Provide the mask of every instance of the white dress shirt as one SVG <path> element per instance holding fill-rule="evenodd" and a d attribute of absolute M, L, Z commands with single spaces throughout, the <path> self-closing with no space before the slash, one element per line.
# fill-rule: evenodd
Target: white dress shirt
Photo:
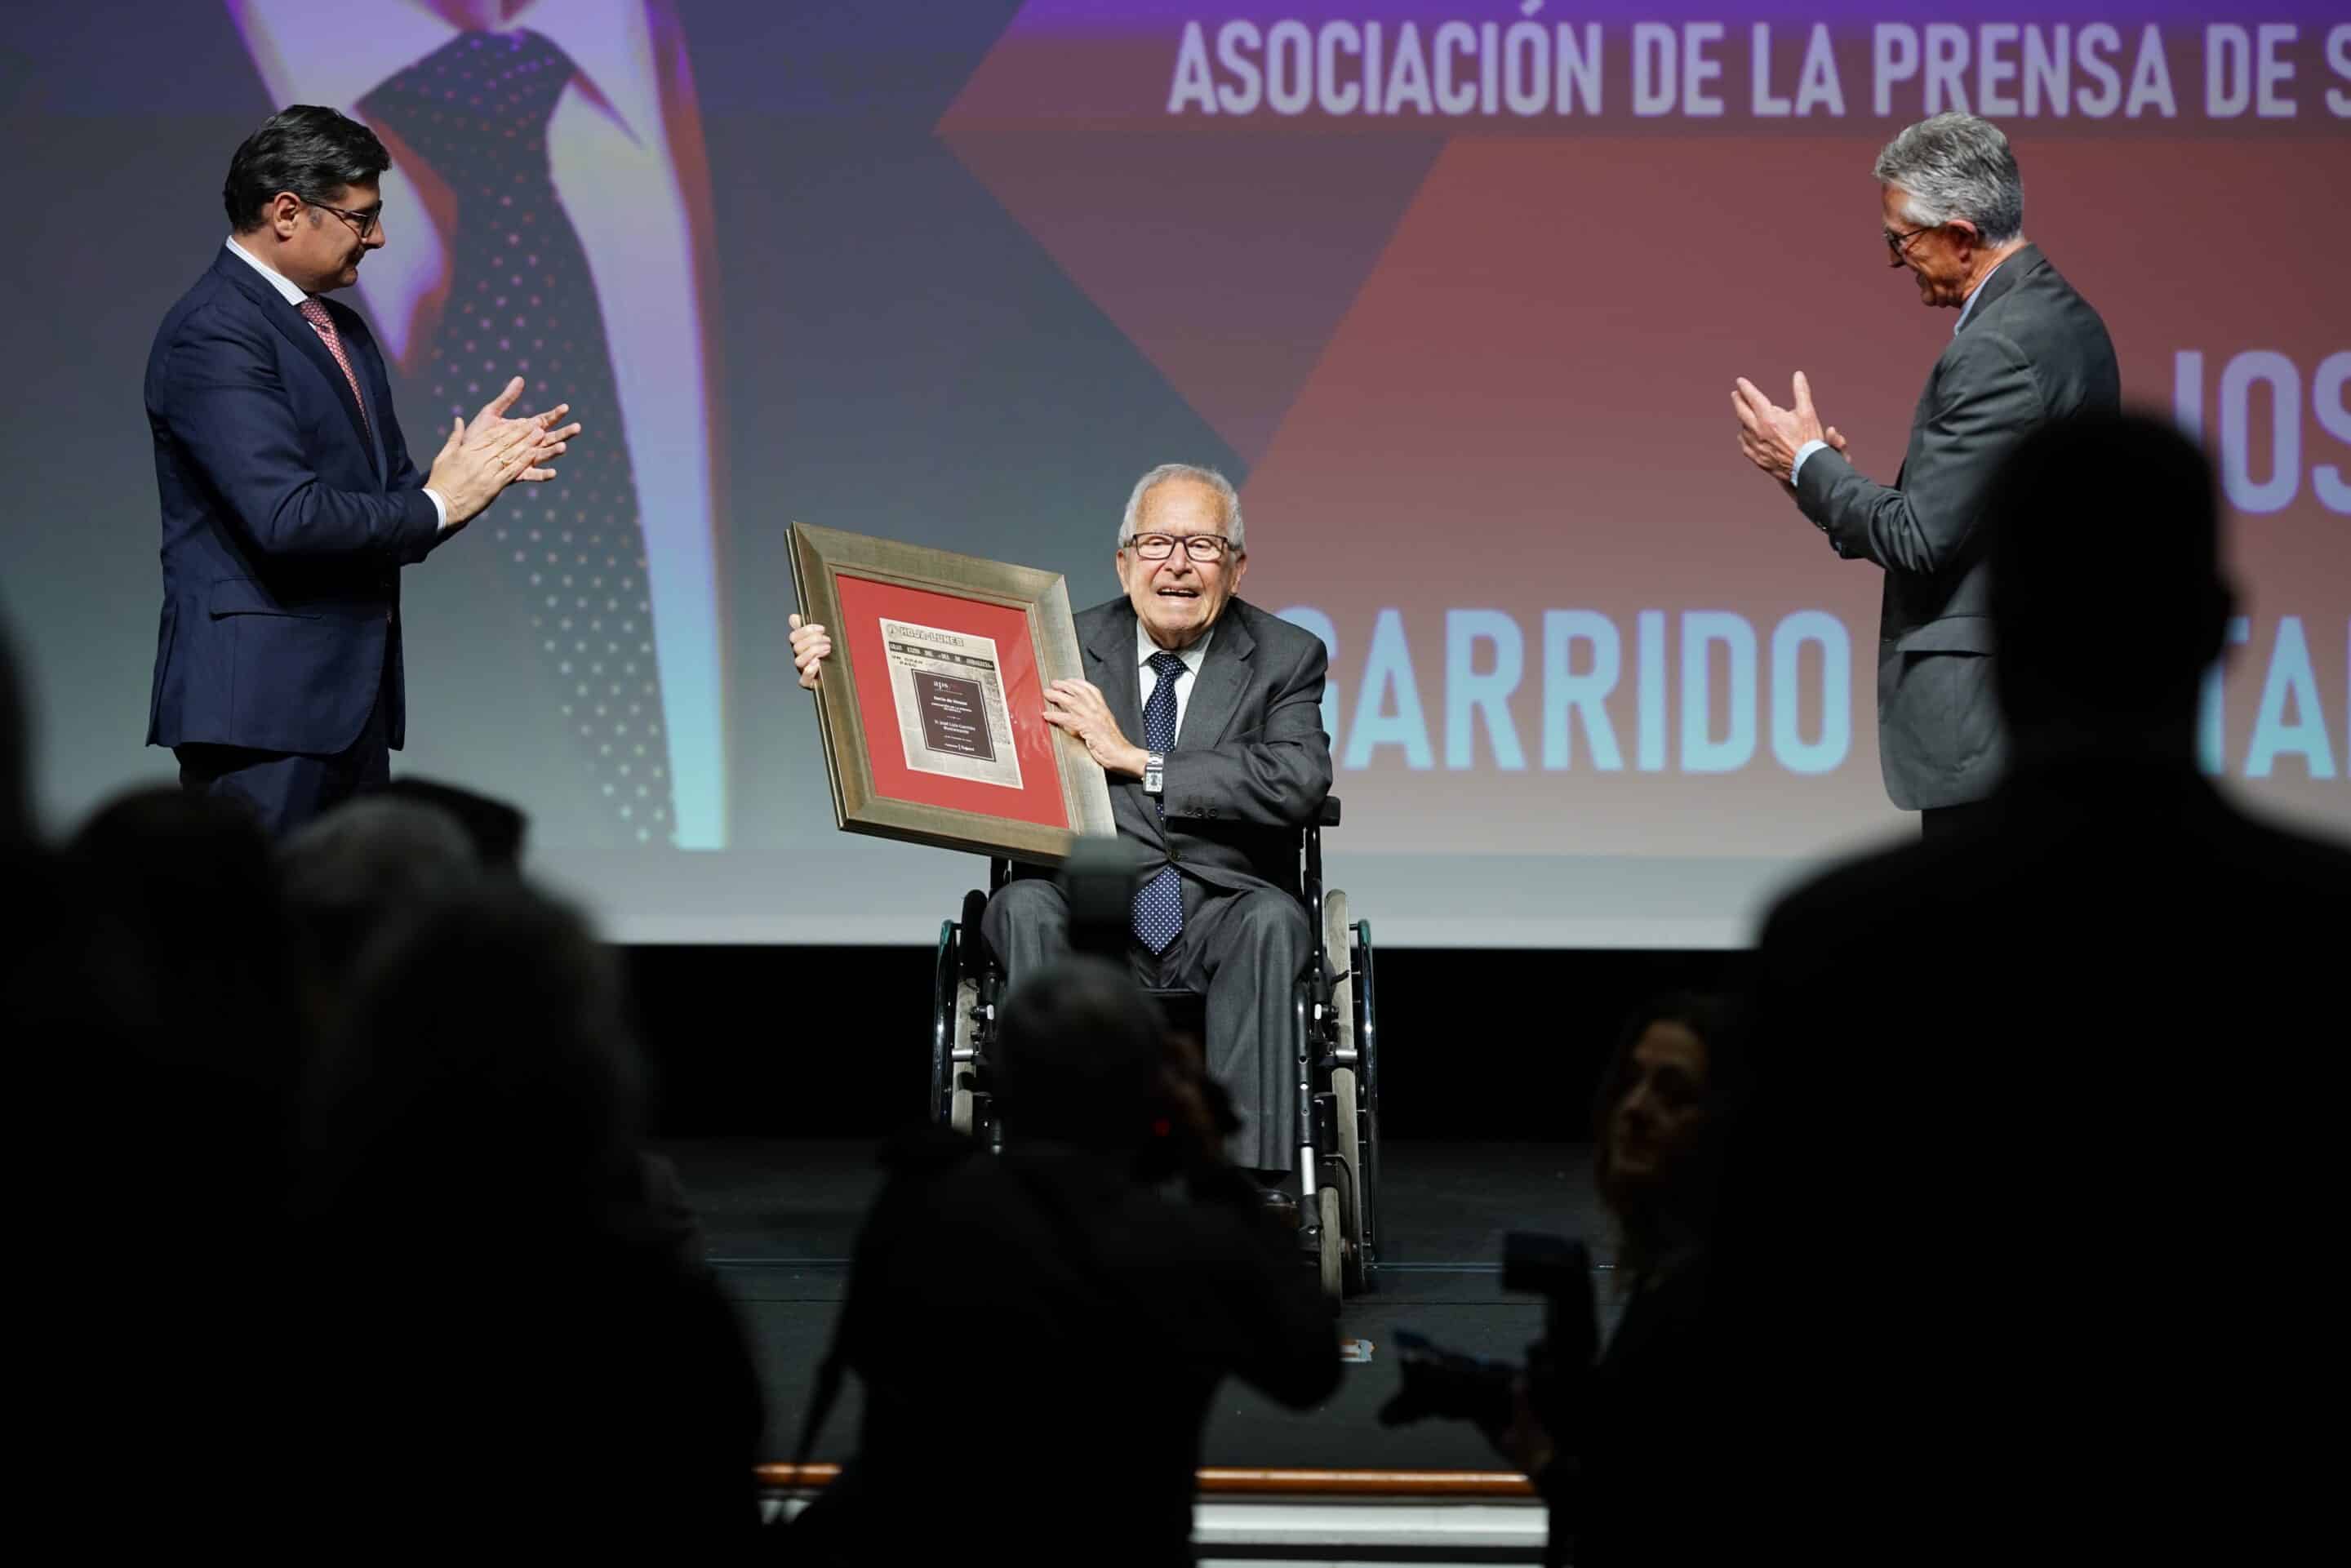
<path fill-rule="evenodd" d="M 242 246 L 232 235 L 225 243 L 229 253 L 244 261 L 266 279 L 286 301 L 298 309 L 312 297 Z M 446 531 L 450 524 L 446 502 L 437 491 L 426 486 L 423 491 L 435 508 L 438 530 Z"/>
<path fill-rule="evenodd" d="M 725 848 L 726 778 L 721 625 L 710 404 L 699 277 L 707 274 L 681 167 L 700 167 L 702 152 L 678 27 L 664 0 L 524 0 L 472 9 L 494 15 L 496 29 L 537 31 L 561 49 L 577 68 L 552 112 L 547 134 L 552 185 L 580 238 L 598 290 L 647 549 L 647 581 L 667 727 L 678 846 L 684 849 Z M 465 5 L 402 0 L 228 0 L 272 100 L 331 104 L 350 111 L 377 86 L 464 33 Z M 381 176 L 390 243 L 371 256 L 358 287 L 381 340 L 405 365 L 422 358 L 416 335 L 449 283 L 451 251 L 411 179 L 397 166 Z M 564 387 L 534 382 L 523 406 L 565 397 Z M 599 439 L 598 410 L 575 408 L 591 440 Z"/>
<path fill-rule="evenodd" d="M 2004 265 L 2007 258 L 2003 257 L 1980 279 L 1964 302 L 1953 329 L 1954 338 L 1963 328 L 1976 302 L 1992 276 Z M 1799 448 L 1792 464 L 1791 485 L 1796 484 L 1804 462 L 1815 451 L 1826 447 L 1827 443 L 1818 439 L 1805 441 Z"/>
<path fill-rule="evenodd" d="M 1188 647 L 1176 653 L 1184 664 L 1186 674 L 1178 678 L 1176 692 L 1177 737 L 1180 743 L 1184 718 L 1198 674 L 1214 634 L 1213 626 Z M 1150 666 L 1150 660 L 1163 651 L 1152 639 L 1147 629 L 1138 618 L 1137 630 L 1137 662 L 1140 668 L 1140 696 L 1146 706 L 1160 677 Z M 1144 737 L 1134 737 L 1135 745 L 1147 745 Z"/>

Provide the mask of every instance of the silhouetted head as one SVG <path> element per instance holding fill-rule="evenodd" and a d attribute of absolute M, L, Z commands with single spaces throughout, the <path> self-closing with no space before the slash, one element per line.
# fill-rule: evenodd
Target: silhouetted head
<path fill-rule="evenodd" d="M 67 848 L 69 862 L 91 881 L 168 982 L 164 989 L 179 994 L 193 1017 L 212 1020 L 225 1007 L 231 1018 L 252 988 L 273 993 L 284 976 L 285 923 L 266 833 L 250 811 L 233 802 L 169 788 L 149 788 L 120 795 L 91 815 Z"/>
<path fill-rule="evenodd" d="M 130 792 L 109 802 L 82 825 L 65 850 L 61 863 L 139 969 L 165 1028 L 156 1030 L 124 1096 L 145 1114 L 185 1124 L 162 1135 L 204 1149 L 207 1165 L 258 1156 L 261 1139 L 274 1160 L 282 1149 L 286 1111 L 298 1073 L 300 1057 L 287 921 L 272 870 L 268 838 L 252 812 L 235 802 L 158 787 Z"/>
<path fill-rule="evenodd" d="M 1678 993 L 1659 998 L 1631 1016 L 1602 1078 L 1594 1106 L 1595 1170 L 1601 1195 L 1620 1224 L 1629 1274 L 1656 1266 L 1676 1245 L 1702 1239 L 1711 1218 L 1722 1138 L 1740 1086 L 1741 1057 L 1731 1007 L 1722 998 Z"/>
<path fill-rule="evenodd" d="M 1007 1130 L 1025 1139 L 1044 1139 L 1104 1153 L 1138 1151 L 1149 1142 L 1159 1104 L 1157 1087 L 1165 1056 L 1164 1020 L 1155 1004 L 1121 967 L 1099 958 L 1071 957 L 1038 969 L 1017 985 L 1000 1009 L 1000 1105 Z"/>
<path fill-rule="evenodd" d="M 619 978 L 609 956 L 577 915 L 517 883 L 492 881 L 412 904 L 359 960 L 345 1029 L 325 1051 L 310 1085 L 304 1126 L 312 1210 L 402 1232 L 464 1226 L 489 1234 L 519 1218 L 553 1228 L 592 1225 L 635 1193 L 641 1091 L 639 1057 L 625 1024 Z"/>
<path fill-rule="evenodd" d="M 482 867 L 492 871 L 513 872 L 519 866 L 529 821 L 519 807 L 455 785 L 408 776 L 390 781 L 377 796 L 411 801 L 443 811 L 465 833 Z"/>
<path fill-rule="evenodd" d="M 2096 415 L 2045 425 L 2018 443 L 1994 478 L 1986 504 L 1999 692 L 2021 753 L 2093 748 L 2176 751 L 2185 762 L 2203 674 L 2220 653 L 2233 600 L 2220 568 L 2219 510 L 2213 475 L 2199 447 L 2168 423 L 2138 415 Z"/>
<path fill-rule="evenodd" d="M 482 864 L 461 825 L 444 810 L 408 800 L 372 795 L 351 800 L 300 827 L 277 850 L 277 869 L 288 908 L 300 931 L 315 982 L 338 989 L 364 946 L 401 912 L 421 901 L 458 892 L 479 878 Z"/>

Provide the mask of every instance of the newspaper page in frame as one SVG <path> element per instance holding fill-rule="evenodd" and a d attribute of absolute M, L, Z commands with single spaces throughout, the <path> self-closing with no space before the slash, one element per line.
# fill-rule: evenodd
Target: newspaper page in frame
<path fill-rule="evenodd" d="M 906 765 L 910 769 L 1020 789 L 1021 775 L 1000 679 L 995 640 L 893 619 L 883 619 L 882 630 Z"/>

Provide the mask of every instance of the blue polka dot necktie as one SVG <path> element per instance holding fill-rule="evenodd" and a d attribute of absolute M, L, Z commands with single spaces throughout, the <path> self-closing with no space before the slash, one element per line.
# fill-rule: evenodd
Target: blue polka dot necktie
<path fill-rule="evenodd" d="M 1134 929 L 1141 943 L 1155 955 L 1163 954 L 1181 932 L 1183 922 L 1179 873 L 1173 864 L 1163 867 L 1138 890 L 1133 906 Z M 1158 678 L 1144 709 L 1144 745 L 1148 751 L 1164 755 L 1174 748 L 1177 727 L 1176 685 L 1187 671 L 1179 654 L 1164 650 L 1154 653 L 1148 664 Z M 1155 798 L 1154 804 L 1164 824 L 1164 800 Z"/>
<path fill-rule="evenodd" d="M 359 107 L 403 140 L 447 186 L 457 203 L 446 303 L 421 375 L 445 434 L 451 414 L 469 417 L 514 374 L 590 417 L 595 434 L 561 458 L 555 480 L 509 486 L 487 517 L 505 569 L 525 594 L 541 665 L 582 764 L 623 840 L 657 846 L 674 842 L 673 794 L 639 505 L 601 307 L 582 245 L 551 183 L 546 129 L 575 68 L 559 48 L 538 33 L 465 33 L 377 87 Z"/>

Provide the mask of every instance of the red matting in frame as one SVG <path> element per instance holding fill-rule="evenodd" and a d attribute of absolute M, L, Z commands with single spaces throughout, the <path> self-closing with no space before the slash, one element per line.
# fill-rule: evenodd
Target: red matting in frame
<path fill-rule="evenodd" d="M 850 652 L 875 793 L 883 798 L 994 816 L 1071 830 L 1050 727 L 1044 721 L 1041 681 L 1024 612 L 942 592 L 889 584 L 841 572 L 834 579 L 845 644 Z M 1019 789 L 909 768 L 906 765 L 880 624 L 887 617 L 988 638 L 994 643 L 1021 778 Z"/>

